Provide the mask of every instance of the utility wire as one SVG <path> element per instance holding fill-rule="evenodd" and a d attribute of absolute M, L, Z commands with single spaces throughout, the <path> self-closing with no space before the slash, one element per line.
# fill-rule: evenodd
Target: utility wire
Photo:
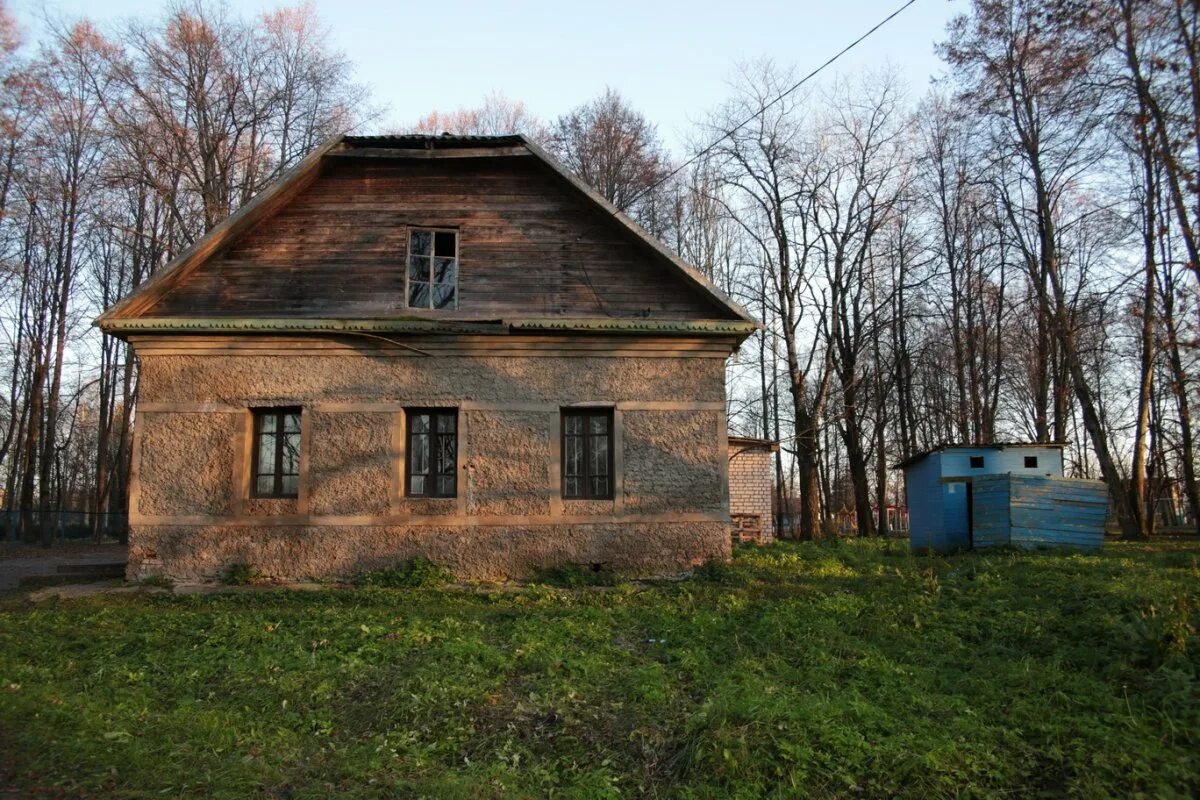
<path fill-rule="evenodd" d="M 908 0 L 904 4 L 815 69 L 742 121 L 735 125 L 710 144 L 659 180 L 644 189 L 632 198 L 626 207 L 632 207 L 633 203 L 660 186 L 710 152 L 719 144 L 730 137 L 739 129 L 750 123 L 820 73 L 915 3 L 918 0 Z"/>

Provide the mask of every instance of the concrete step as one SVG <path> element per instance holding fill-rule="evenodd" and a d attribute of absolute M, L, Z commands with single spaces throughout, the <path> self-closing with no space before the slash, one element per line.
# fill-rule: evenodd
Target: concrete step
<path fill-rule="evenodd" d="M 59 565 L 56 569 L 56 574 L 62 575 L 85 576 L 120 577 L 124 575 L 126 565 L 125 562 L 102 562 L 100 563 L 83 563 Z"/>

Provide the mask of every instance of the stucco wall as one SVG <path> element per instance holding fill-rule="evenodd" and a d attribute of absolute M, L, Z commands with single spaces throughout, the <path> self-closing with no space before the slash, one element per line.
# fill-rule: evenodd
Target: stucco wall
<path fill-rule="evenodd" d="M 463 578 L 524 577 L 537 568 L 557 563 L 604 563 L 644 575 L 682 570 L 711 557 L 728 556 L 723 361 L 717 358 L 515 356 L 511 357 L 377 358 L 368 353 L 332 355 L 143 355 L 136 478 L 131 500 L 130 576 L 159 572 L 183 578 L 213 577 L 231 563 L 248 563 L 267 575 L 290 579 L 350 574 L 420 554 L 441 561 Z M 563 501 L 559 483 L 559 408 L 575 403 L 614 407 L 616 497 L 601 501 Z M 408 498 L 403 495 L 404 408 L 433 405 L 459 408 L 459 497 L 447 499 Z M 301 497 L 288 501 L 254 500 L 248 494 L 251 407 L 296 404 L 303 409 Z"/>

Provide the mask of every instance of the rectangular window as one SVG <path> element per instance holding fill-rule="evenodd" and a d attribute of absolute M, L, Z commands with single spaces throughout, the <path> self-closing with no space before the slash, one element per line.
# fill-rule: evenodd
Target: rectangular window
<path fill-rule="evenodd" d="M 1038 468 L 1038 457 L 1034 456 L 1026 456 L 1024 459 L 1024 466 L 1027 468 Z"/>
<path fill-rule="evenodd" d="M 563 410 L 562 417 L 563 497 L 570 499 L 611 499 L 613 495 L 612 469 L 613 439 L 612 410 L 607 409 Z"/>
<path fill-rule="evenodd" d="M 254 430 L 252 461 L 252 496 L 262 498 L 296 498 L 298 494 L 301 408 L 268 408 L 253 410 Z"/>
<path fill-rule="evenodd" d="M 407 411 L 407 444 L 406 479 L 407 495 L 411 497 L 437 497 L 448 498 L 456 496 L 457 456 L 457 411 L 453 409 L 414 409 Z"/>
<path fill-rule="evenodd" d="M 416 228 L 409 231 L 407 266 L 407 300 L 409 308 L 438 309 L 455 309 L 457 304 L 458 252 L 458 235 L 456 230 L 426 229 Z"/>
<path fill-rule="evenodd" d="M 970 467 L 973 469 L 980 469 L 984 468 L 984 456 L 970 456 Z"/>

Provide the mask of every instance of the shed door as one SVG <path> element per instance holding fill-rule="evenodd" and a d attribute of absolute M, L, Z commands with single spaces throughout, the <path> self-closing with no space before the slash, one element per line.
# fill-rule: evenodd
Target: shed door
<path fill-rule="evenodd" d="M 968 481 L 965 483 L 966 499 L 967 537 L 967 544 L 968 548 L 973 549 L 974 545 L 973 516 L 973 482 Z"/>

